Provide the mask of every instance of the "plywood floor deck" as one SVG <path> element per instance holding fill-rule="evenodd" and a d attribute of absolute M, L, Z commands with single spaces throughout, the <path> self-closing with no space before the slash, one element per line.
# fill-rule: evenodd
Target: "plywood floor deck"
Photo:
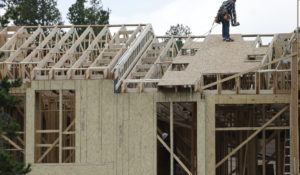
<path fill-rule="evenodd" d="M 188 67 L 183 71 L 173 71 L 170 69 L 168 70 L 159 82 L 158 86 L 175 85 L 193 85 L 200 79 L 201 75 L 206 74 L 232 74 L 244 71 L 257 66 L 262 63 L 259 61 L 247 61 L 248 55 L 264 55 L 267 53 L 268 47 L 260 47 L 256 48 L 256 41 L 247 41 L 243 40 L 242 35 L 236 34 L 231 37 L 236 41 L 232 42 L 224 42 L 221 35 L 211 35 L 207 36 L 203 42 L 193 43 L 187 43 L 188 46 L 184 46 L 185 48 L 189 47 L 193 49 L 197 49 L 196 55 L 192 56 L 179 56 L 174 59 L 173 64 L 180 64 L 189 63 Z"/>

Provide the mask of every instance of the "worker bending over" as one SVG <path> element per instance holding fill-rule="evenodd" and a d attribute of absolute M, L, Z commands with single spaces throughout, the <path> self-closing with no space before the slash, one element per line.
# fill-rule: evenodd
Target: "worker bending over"
<path fill-rule="evenodd" d="M 234 26 L 238 26 L 239 24 L 236 20 L 236 15 L 235 4 L 236 0 L 226 0 L 228 1 L 224 1 L 218 12 L 216 19 L 216 22 L 219 23 L 221 22 L 222 24 L 222 31 L 223 41 L 230 42 L 234 41 L 234 40 L 230 38 L 229 30 L 230 26 L 229 20 L 230 21 L 231 19 L 231 25 Z"/>

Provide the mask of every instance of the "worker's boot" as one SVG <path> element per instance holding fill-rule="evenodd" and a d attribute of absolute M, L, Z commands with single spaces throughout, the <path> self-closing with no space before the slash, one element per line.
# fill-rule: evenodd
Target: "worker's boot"
<path fill-rule="evenodd" d="M 234 40 L 230 38 L 224 40 L 227 42 L 233 42 Z"/>

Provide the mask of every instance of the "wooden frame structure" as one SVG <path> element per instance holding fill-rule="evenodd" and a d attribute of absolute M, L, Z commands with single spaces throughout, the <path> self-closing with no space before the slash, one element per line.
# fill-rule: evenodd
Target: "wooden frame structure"
<path fill-rule="evenodd" d="M 26 83 L 26 107 L 23 112 L 31 116 L 27 119 L 26 140 L 23 147 L 10 138 L 6 139 L 15 150 L 27 153 L 25 158 L 27 163 L 33 163 L 38 170 L 34 173 L 39 174 L 44 169 L 49 169 L 48 162 L 60 170 L 70 166 L 75 174 L 80 172 L 77 166 L 88 169 L 94 166 L 97 170 L 109 174 L 113 173 L 145 174 L 143 169 L 134 170 L 130 167 L 136 168 L 144 162 L 148 162 L 141 166 L 154 174 L 158 172 L 157 160 L 158 156 L 155 148 L 159 143 L 170 156 L 170 174 L 174 173 L 176 167 L 188 174 L 256 174 L 259 165 L 263 175 L 268 174 L 270 164 L 276 162 L 276 172 L 280 174 L 284 171 L 298 174 L 299 170 L 298 98 L 299 31 L 289 34 L 268 34 L 234 35 L 236 42 L 230 43 L 222 42 L 219 35 L 199 36 L 156 36 L 150 24 L 127 24 L 119 25 L 36 26 L 10 27 L 0 29 L 0 79 L 9 74 L 10 79 L 20 78 Z M 181 141 L 191 145 L 190 147 L 176 148 L 178 133 L 189 136 L 193 139 Z M 244 109 L 256 105 L 260 106 L 258 114 L 253 111 L 248 114 L 241 114 Z M 159 103 L 167 103 L 171 106 L 160 114 L 161 110 L 156 108 Z M 239 115 L 249 119 L 249 123 L 237 122 Z M 223 55 L 225 46 L 233 51 L 232 55 Z M 170 137 L 169 143 L 161 136 L 167 130 Z M 161 121 L 169 124 L 169 129 L 159 128 Z M 267 45 L 261 40 L 265 37 L 271 37 L 271 42 Z M 193 103 L 194 107 L 190 108 L 183 105 L 175 106 L 181 103 Z M 270 145 L 275 147 L 274 155 L 269 154 Z M 290 143 L 283 139 L 283 134 L 290 136 Z M 283 150 L 289 143 L 291 148 L 290 152 Z M 228 65 L 226 60 L 233 64 L 232 71 Z M 261 159 L 248 155 L 257 155 L 261 153 Z M 187 112 L 190 119 L 184 118 Z M 218 66 L 224 66 L 221 71 Z M 184 119 L 178 120 L 178 115 Z M 257 150 L 250 148 L 258 146 Z M 179 126 L 188 130 L 178 128 Z"/>

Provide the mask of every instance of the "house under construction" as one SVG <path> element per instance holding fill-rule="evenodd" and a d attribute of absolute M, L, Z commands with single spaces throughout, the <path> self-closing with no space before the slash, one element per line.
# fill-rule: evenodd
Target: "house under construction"
<path fill-rule="evenodd" d="M 253 175 L 270 175 L 299 174 L 298 95 L 298 78 L 299 38 L 298 31 L 281 34 L 239 34 L 231 35 L 235 42 L 223 42 L 221 35 L 195 36 L 156 36 L 150 24 L 132 24 L 128 25 L 54 26 L 18 26 L 2 28 L 0 32 L 0 79 L 7 75 L 12 79 L 21 78 L 24 82 L 21 88 L 12 89 L 11 93 L 24 100 L 20 106 L 10 107 L 4 109 L 22 126 L 17 137 L 2 136 L 7 142 L 6 147 L 12 154 L 15 160 L 32 164 L 32 175 L 48 174 L 59 175 L 71 174 L 132 175 Z"/>

